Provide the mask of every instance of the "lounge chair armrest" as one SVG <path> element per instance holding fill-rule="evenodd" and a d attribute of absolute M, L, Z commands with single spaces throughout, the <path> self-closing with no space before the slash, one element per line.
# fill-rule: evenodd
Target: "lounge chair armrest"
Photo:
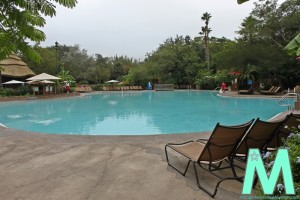
<path fill-rule="evenodd" d="M 209 139 L 203 139 L 201 138 L 196 141 L 204 144 L 206 144 L 208 140 Z"/>
<path fill-rule="evenodd" d="M 165 145 L 165 147 L 169 146 L 180 145 L 184 145 L 195 141 L 190 140 L 192 141 L 189 141 L 181 143 L 169 143 Z"/>

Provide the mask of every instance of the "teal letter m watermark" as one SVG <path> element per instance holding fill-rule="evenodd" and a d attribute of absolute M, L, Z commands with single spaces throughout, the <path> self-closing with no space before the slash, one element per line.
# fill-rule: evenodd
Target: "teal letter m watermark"
<path fill-rule="evenodd" d="M 270 174 L 268 178 L 261 156 L 259 149 L 249 149 L 247 162 L 245 175 L 243 187 L 242 194 L 251 194 L 253 184 L 256 170 L 257 175 L 260 180 L 264 193 L 265 194 L 273 194 L 275 186 L 281 171 L 282 173 L 285 189 L 286 194 L 290 195 L 294 195 L 295 193 L 292 174 L 291 169 L 289 158 L 288 151 L 287 149 L 279 149 Z"/>

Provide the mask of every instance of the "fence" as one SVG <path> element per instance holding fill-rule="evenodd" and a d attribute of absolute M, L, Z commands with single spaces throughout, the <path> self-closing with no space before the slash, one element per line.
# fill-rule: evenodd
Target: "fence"
<path fill-rule="evenodd" d="M 154 90 L 159 91 L 173 91 L 174 89 L 174 84 L 155 84 L 154 86 Z"/>

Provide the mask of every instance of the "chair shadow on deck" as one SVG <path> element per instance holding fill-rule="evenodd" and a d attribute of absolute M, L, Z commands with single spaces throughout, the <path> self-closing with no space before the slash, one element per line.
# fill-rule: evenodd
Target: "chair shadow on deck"
<path fill-rule="evenodd" d="M 193 165 L 194 171 L 198 187 L 212 197 L 216 195 L 219 186 L 223 181 L 228 180 L 239 180 L 241 181 L 243 177 L 236 176 L 236 173 L 232 162 L 227 162 L 225 167 L 221 165 L 226 159 L 231 160 L 233 153 L 240 141 L 242 139 L 254 120 L 254 118 L 247 123 L 235 126 L 222 126 L 218 122 L 211 135 L 208 140 L 201 139 L 194 141 L 190 141 L 183 143 L 178 144 L 174 144 L 170 143 L 165 146 L 165 152 L 168 165 L 175 169 L 177 171 L 184 176 L 185 176 L 191 162 Z M 208 172 L 218 178 L 219 180 L 216 184 L 212 192 L 201 184 L 199 179 L 197 170 L 197 166 Z M 181 171 L 170 162 L 169 158 L 168 151 L 173 151 L 188 159 L 187 164 L 184 171 Z M 232 171 L 233 175 L 229 177 L 225 177 L 213 172 L 228 169 L 229 167 Z"/>
<path fill-rule="evenodd" d="M 237 169 L 245 170 L 245 164 L 247 160 L 247 156 L 249 149 L 255 148 L 259 150 L 262 155 L 267 151 L 268 144 L 271 147 L 279 147 L 280 143 L 277 141 L 279 137 L 283 137 L 281 132 L 280 132 L 287 123 L 292 124 L 295 122 L 296 117 L 290 118 L 294 115 L 289 115 L 280 120 L 271 122 L 263 121 L 258 118 L 255 121 L 254 119 L 244 124 L 235 126 L 222 126 L 218 122 L 209 139 L 199 139 L 196 141 L 189 141 L 184 143 L 176 144 L 169 143 L 165 147 L 166 158 L 169 165 L 181 174 L 185 176 L 191 162 L 193 164 L 196 180 L 198 187 L 212 197 L 215 196 L 221 183 L 226 180 L 235 180 L 243 182 L 244 178 L 244 172 L 242 176 L 238 176 L 236 172 Z M 200 182 L 197 170 L 197 166 L 215 176 L 219 179 L 216 184 L 213 190 L 203 186 Z M 170 161 L 168 152 L 170 151 L 177 152 L 175 153 L 188 159 L 185 169 L 181 171 L 173 164 Z M 231 169 L 232 176 L 226 175 L 220 171 L 225 169 Z M 258 180 L 256 176 L 255 177 L 254 187 Z M 215 171 L 221 172 L 216 175 Z M 226 166 L 224 166 L 223 161 L 225 161 Z"/>

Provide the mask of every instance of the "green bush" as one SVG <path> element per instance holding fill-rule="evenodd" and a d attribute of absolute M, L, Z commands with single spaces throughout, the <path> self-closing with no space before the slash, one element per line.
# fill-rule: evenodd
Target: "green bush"
<path fill-rule="evenodd" d="M 299 200 L 300 194 L 300 129 L 295 129 L 291 131 L 293 131 L 287 139 L 283 139 L 283 143 L 284 145 L 283 147 L 288 149 L 289 155 L 294 184 L 295 192 Z M 265 164 L 268 165 L 275 160 L 275 155 L 277 155 L 277 151 L 271 155 L 269 159 L 266 160 Z M 273 195 L 279 198 L 279 196 L 284 195 L 285 195 L 285 192 L 280 192 L 276 186 Z M 257 189 L 258 187 L 258 192 L 257 190 L 258 195 L 262 196 L 266 196 L 268 195 L 264 195 L 262 189 L 261 185 L 258 184 Z M 284 183 L 282 176 L 280 176 L 277 181 L 277 186 Z M 284 197 L 279 199 L 289 199 L 288 196 L 284 196 Z M 266 169 L 269 170 L 271 169 Z"/>
<path fill-rule="evenodd" d="M 79 84 L 84 85 L 88 85 L 90 83 L 86 80 L 81 80 L 79 83 Z"/>
<path fill-rule="evenodd" d="M 92 86 L 92 90 L 95 91 L 101 91 L 103 86 L 101 84 L 97 84 L 97 85 Z"/>
<path fill-rule="evenodd" d="M 215 87 L 220 87 L 222 82 L 225 82 L 229 87 L 231 80 L 232 82 L 233 78 L 231 75 L 228 75 L 228 71 L 226 70 L 216 72 L 218 73 L 213 73 L 209 71 L 205 70 L 199 70 L 199 71 L 196 78 L 195 84 L 200 85 L 201 89 L 209 89 L 211 90 L 217 88 Z"/>
<path fill-rule="evenodd" d="M 25 87 L 11 88 L 0 88 L 0 96 L 5 97 L 17 96 L 21 96 L 30 95 L 32 93 L 32 89 L 28 86 L 23 86 Z"/>

